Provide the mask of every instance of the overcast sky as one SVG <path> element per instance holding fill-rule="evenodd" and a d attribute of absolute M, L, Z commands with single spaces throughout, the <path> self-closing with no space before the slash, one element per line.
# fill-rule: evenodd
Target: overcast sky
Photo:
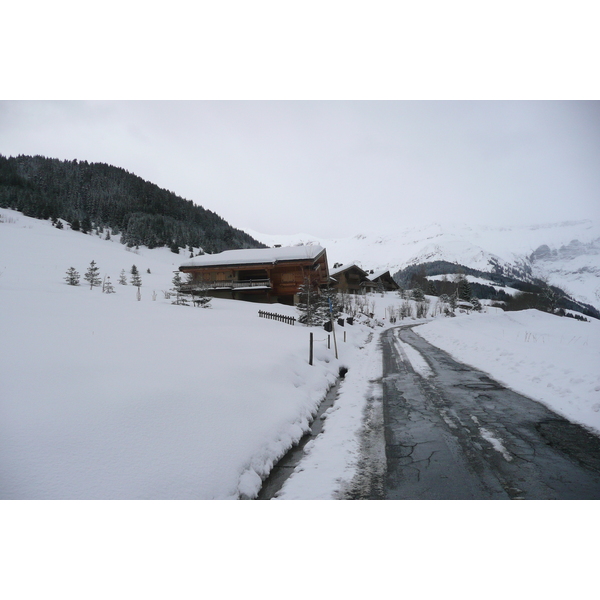
<path fill-rule="evenodd" d="M 118 166 L 219 214 L 234 226 L 271 234 L 308 233 L 325 237 L 342 237 L 408 225 L 446 221 L 491 224 L 525 224 L 600 217 L 600 102 L 555 101 L 184 101 L 0 101 L 0 153 L 6 156 L 22 154 L 102 162 Z"/>

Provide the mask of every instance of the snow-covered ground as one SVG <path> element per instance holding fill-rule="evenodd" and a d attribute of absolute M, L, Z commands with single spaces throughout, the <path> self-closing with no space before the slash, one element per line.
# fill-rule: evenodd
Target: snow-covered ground
<path fill-rule="evenodd" d="M 363 341 L 369 331 L 358 325 L 348 332 L 348 344 L 340 346 L 340 361 L 322 341 L 315 345 L 315 366 L 308 366 L 309 329 L 258 318 L 258 304 L 213 299 L 211 309 L 173 305 L 161 291 L 170 289 L 173 271 L 184 258 L 164 249 L 129 251 L 120 243 L 63 229 L 3 208 L 0 227 L 0 498 L 116 498 L 234 498 L 254 495 L 275 459 L 303 434 L 312 413 L 336 377 L 346 349 Z M 86 285 L 70 286 L 62 279 L 71 265 L 83 275 L 92 259 L 112 280 L 116 293 L 107 295 Z M 141 301 L 136 299 L 136 288 L 117 284 L 121 270 L 137 265 L 142 278 Z M 297 315 L 294 308 L 271 304 L 269 311 Z"/>
<path fill-rule="evenodd" d="M 389 324 L 390 309 L 397 309 L 403 302 L 396 293 L 368 295 L 376 319 L 369 326 L 358 324 L 337 329 L 339 360 L 327 346 L 324 329 L 315 328 L 315 367 L 308 366 L 308 328 L 258 318 L 258 308 L 295 316 L 295 308 L 214 299 L 209 309 L 173 305 L 161 291 L 170 289 L 174 269 L 187 258 L 164 249 L 129 251 L 117 241 L 54 228 L 49 224 L 2 208 L 0 218 L 0 498 L 253 498 L 274 461 L 303 433 L 313 412 L 343 365 L 349 368 L 336 404 L 329 410 L 323 434 L 306 447 L 305 458 L 279 494 L 281 499 L 335 498 L 355 473 L 363 415 L 368 399 L 381 398 L 379 335 Z M 464 313 L 453 319 L 438 314 L 433 297 L 429 313 L 438 315 L 415 330 L 459 359 L 487 372 L 510 387 L 544 403 L 572 419 L 600 431 L 600 323 L 556 317 L 534 311 L 506 313 L 486 307 L 488 314 Z M 116 294 L 103 294 L 99 288 L 68 286 L 63 278 L 71 265 L 83 275 L 92 259 L 112 279 Z M 121 270 L 136 264 L 144 281 L 139 302 L 134 287 L 116 284 Z M 414 357 L 416 367 L 427 373 L 426 366 Z"/>

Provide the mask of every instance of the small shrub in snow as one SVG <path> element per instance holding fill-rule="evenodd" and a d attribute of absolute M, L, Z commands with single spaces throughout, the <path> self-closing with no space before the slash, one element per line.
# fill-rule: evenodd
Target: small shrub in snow
<path fill-rule="evenodd" d="M 400 318 L 403 320 L 403 319 L 408 317 L 412 315 L 412 307 L 411 303 L 407 300 L 404 300 L 400 306 L 399 311 Z"/>
<path fill-rule="evenodd" d="M 211 302 L 213 298 L 208 296 L 197 296 L 194 298 L 194 302 L 198 307 L 205 308 L 210 308 L 210 302 Z"/>
<path fill-rule="evenodd" d="M 416 317 L 419 318 L 424 318 L 427 316 L 429 305 L 429 301 L 425 299 L 421 301 L 416 303 Z"/>
<path fill-rule="evenodd" d="M 127 279 L 126 274 L 124 269 L 122 269 L 120 275 L 118 283 L 121 285 L 127 285 Z"/>
<path fill-rule="evenodd" d="M 107 294 L 116 293 L 110 279 L 110 276 L 106 276 L 106 277 L 103 284 L 103 290 L 102 288 L 103 293 L 109 293 Z"/>

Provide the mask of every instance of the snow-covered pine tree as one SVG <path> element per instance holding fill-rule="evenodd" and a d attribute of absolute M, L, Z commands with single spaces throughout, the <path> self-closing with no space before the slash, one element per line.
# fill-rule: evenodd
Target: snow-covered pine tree
<path fill-rule="evenodd" d="M 112 293 L 116 293 L 113 286 L 109 276 L 106 276 L 103 286 L 103 292 L 108 294 Z"/>
<path fill-rule="evenodd" d="M 90 289 L 101 285 L 101 281 L 100 277 L 98 273 L 99 271 L 99 267 L 97 267 L 95 262 L 96 261 L 92 260 L 83 278 L 90 284 Z"/>
<path fill-rule="evenodd" d="M 137 268 L 134 264 L 131 269 L 131 283 L 132 285 L 137 287 L 141 287 L 142 283 L 141 277 Z"/>
<path fill-rule="evenodd" d="M 321 291 L 320 299 L 321 298 L 323 312 L 326 319 L 330 319 L 330 314 L 329 301 L 331 301 L 333 317 L 334 320 L 338 318 L 342 312 L 342 300 L 339 296 L 337 290 L 334 288 L 329 287 Z"/>
<path fill-rule="evenodd" d="M 480 312 L 481 312 L 482 308 L 482 305 L 480 301 L 477 297 L 476 298 L 475 296 L 471 298 L 471 302 L 473 306 L 473 310 Z"/>
<path fill-rule="evenodd" d="M 420 287 L 415 287 L 412 291 L 412 299 L 413 299 L 418 302 L 423 302 L 421 301 L 425 300 L 425 295 L 423 291 Z"/>
<path fill-rule="evenodd" d="M 458 295 L 456 290 L 449 298 L 449 301 L 448 301 L 450 309 L 453 312 L 456 308 L 458 299 Z"/>
<path fill-rule="evenodd" d="M 305 278 L 304 283 L 300 286 L 298 295 L 299 301 L 296 307 L 300 315 L 298 321 L 309 326 L 322 325 L 327 319 L 319 293 L 308 278 Z"/>
<path fill-rule="evenodd" d="M 80 274 L 76 271 L 74 267 L 71 267 L 67 270 L 65 279 L 69 285 L 80 285 Z"/>
<path fill-rule="evenodd" d="M 122 269 L 120 275 L 118 283 L 121 285 L 127 285 L 127 279 L 126 274 L 124 269 Z"/>
<path fill-rule="evenodd" d="M 174 290 L 178 291 L 183 282 L 182 283 L 181 274 L 179 271 L 176 271 L 173 277 L 172 282 L 174 289 Z"/>
<path fill-rule="evenodd" d="M 180 305 L 184 305 L 188 306 L 189 304 L 186 297 L 182 294 L 180 289 L 183 282 L 181 278 L 181 273 L 178 271 L 176 271 L 172 280 L 173 288 L 170 289 L 171 293 L 175 295 L 175 299 L 172 304 Z"/>

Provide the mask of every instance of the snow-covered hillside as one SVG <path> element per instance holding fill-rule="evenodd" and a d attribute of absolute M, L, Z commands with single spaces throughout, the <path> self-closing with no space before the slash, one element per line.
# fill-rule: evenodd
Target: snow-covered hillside
<path fill-rule="evenodd" d="M 550 283 L 558 286 L 582 301 L 600 308 L 600 222 L 586 220 L 543 225 L 505 227 L 435 224 L 425 227 L 403 228 L 401 223 L 397 230 L 384 234 L 362 234 L 349 238 L 325 240 L 306 234 L 290 236 L 271 236 L 248 230 L 254 238 L 268 245 L 292 245 L 300 243 L 317 243 L 326 248 L 330 264 L 356 262 L 365 270 L 389 269 L 392 274 L 409 265 L 441 260 L 489 272 L 491 268 L 490 259 L 500 265 L 517 269 L 530 268 L 535 277 L 547 276 Z M 389 224 L 382 225 L 389 230 Z"/>
<path fill-rule="evenodd" d="M 255 494 L 273 462 L 302 434 L 312 413 L 336 377 L 341 360 L 349 359 L 367 333 L 355 326 L 337 361 L 322 341 L 316 344 L 315 366 L 308 366 L 308 329 L 259 318 L 257 304 L 214 299 L 209 309 L 173 305 L 161 292 L 172 287 L 173 271 L 184 258 L 164 249 L 129 251 L 120 243 L 68 230 L 3 209 L 0 216 L 0 498 L 146 499 L 229 498 Z M 110 295 L 88 285 L 70 286 L 64 280 L 66 270 L 72 266 L 83 276 L 92 259 L 112 281 L 116 292 Z M 128 273 L 135 263 L 142 277 L 141 301 L 132 285 L 117 285 L 121 269 Z M 268 309 L 298 316 L 294 308 L 274 304 Z"/>

